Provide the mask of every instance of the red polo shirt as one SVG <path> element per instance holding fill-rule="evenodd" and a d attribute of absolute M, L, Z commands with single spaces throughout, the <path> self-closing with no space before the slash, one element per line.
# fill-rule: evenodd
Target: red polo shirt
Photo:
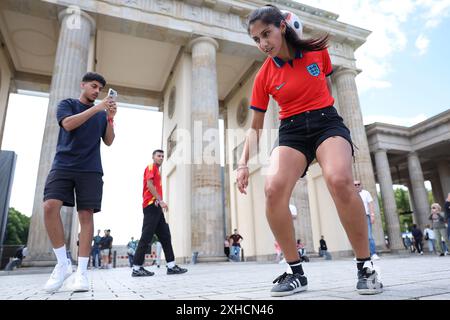
<path fill-rule="evenodd" d="M 257 74 L 255 80 L 252 93 L 251 105 L 251 109 L 263 112 L 267 110 L 270 94 L 280 106 L 280 119 L 284 119 L 293 115 L 334 105 L 334 100 L 329 91 L 327 85 L 326 76 L 332 75 L 332 65 L 327 49 L 320 51 L 297 51 L 294 60 L 286 62 L 277 57 L 273 58 L 267 58 Z"/>
<path fill-rule="evenodd" d="M 155 187 L 162 200 L 163 195 L 162 190 L 162 185 L 161 178 L 158 166 L 154 165 L 156 164 L 152 164 L 147 166 L 144 172 L 143 185 L 143 208 L 144 208 L 152 204 L 156 199 L 151 193 L 148 188 L 147 185 L 147 181 L 149 180 L 153 180 L 153 184 Z"/>

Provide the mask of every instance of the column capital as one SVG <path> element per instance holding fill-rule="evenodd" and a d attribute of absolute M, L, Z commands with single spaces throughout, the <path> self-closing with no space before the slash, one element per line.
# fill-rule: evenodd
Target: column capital
<path fill-rule="evenodd" d="M 408 154 L 408 158 L 413 157 L 418 157 L 418 153 L 415 151 L 410 151 Z"/>
<path fill-rule="evenodd" d="M 385 148 L 377 148 L 379 149 L 375 150 L 375 153 L 387 153 L 388 150 Z"/>
<path fill-rule="evenodd" d="M 190 41 L 187 46 L 190 51 L 191 51 L 194 46 L 195 45 L 202 42 L 206 42 L 211 44 L 215 47 L 216 51 L 219 47 L 219 43 L 213 38 L 204 36 L 201 36 Z"/>
<path fill-rule="evenodd" d="M 95 20 L 88 14 L 80 9 L 80 7 L 72 5 L 59 12 L 58 17 L 59 22 L 62 24 L 66 16 L 72 17 L 73 20 L 68 23 L 67 22 L 67 27 L 71 29 L 74 29 L 82 27 L 79 25 L 81 17 L 85 18 L 89 23 L 91 26 L 91 35 L 95 35 L 96 24 Z"/>
<path fill-rule="evenodd" d="M 355 77 L 363 70 L 359 69 L 358 69 L 354 67 L 343 66 L 339 66 L 335 68 L 333 73 L 333 77 L 339 77 L 342 75 L 347 74 L 351 74 Z"/>

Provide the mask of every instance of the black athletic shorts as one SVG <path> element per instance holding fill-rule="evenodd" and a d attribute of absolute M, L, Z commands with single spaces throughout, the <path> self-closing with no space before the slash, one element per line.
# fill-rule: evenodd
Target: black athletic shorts
<path fill-rule="evenodd" d="M 82 210 L 93 209 L 95 213 L 101 211 L 101 206 L 103 185 L 102 174 L 94 172 L 77 172 L 61 170 L 51 170 L 46 180 L 44 192 L 44 201 L 51 199 L 54 199 L 62 201 L 64 206 L 70 207 L 74 207 L 76 201 L 77 211 Z"/>
<path fill-rule="evenodd" d="M 344 125 L 342 117 L 340 117 L 336 109 L 332 106 L 324 108 L 305 112 L 281 120 L 279 131 L 279 146 L 287 146 L 295 149 L 304 154 L 307 160 L 307 166 L 302 176 L 304 177 L 310 164 L 315 158 L 317 149 L 321 143 L 330 137 L 337 136 L 341 136 L 349 142 L 352 149 L 352 157 L 354 153 L 353 145 L 349 129 Z"/>

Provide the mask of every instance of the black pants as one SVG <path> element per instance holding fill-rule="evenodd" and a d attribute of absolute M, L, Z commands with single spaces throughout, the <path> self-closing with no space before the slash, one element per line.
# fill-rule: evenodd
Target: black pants
<path fill-rule="evenodd" d="M 415 238 L 415 242 L 414 244 L 419 253 L 423 251 L 422 238 Z"/>
<path fill-rule="evenodd" d="M 165 257 L 167 262 L 171 262 L 175 260 L 171 241 L 171 236 L 169 227 L 165 220 L 163 212 L 160 206 L 156 206 L 154 203 L 142 209 L 144 214 L 142 232 L 137 249 L 134 256 L 133 264 L 141 267 L 144 263 L 146 250 L 150 245 L 154 234 L 157 235 L 164 251 Z"/>

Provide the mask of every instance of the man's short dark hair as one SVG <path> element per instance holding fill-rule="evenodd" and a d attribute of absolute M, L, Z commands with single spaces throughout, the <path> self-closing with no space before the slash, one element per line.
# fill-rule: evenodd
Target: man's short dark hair
<path fill-rule="evenodd" d="M 104 88 L 106 84 L 106 81 L 103 76 L 97 73 L 93 72 L 89 72 L 85 74 L 82 79 L 82 82 L 85 82 L 98 81 Z"/>
<path fill-rule="evenodd" d="M 153 157 L 156 153 L 164 153 L 164 151 L 160 149 L 156 149 L 158 150 L 154 150 L 152 154 Z"/>

